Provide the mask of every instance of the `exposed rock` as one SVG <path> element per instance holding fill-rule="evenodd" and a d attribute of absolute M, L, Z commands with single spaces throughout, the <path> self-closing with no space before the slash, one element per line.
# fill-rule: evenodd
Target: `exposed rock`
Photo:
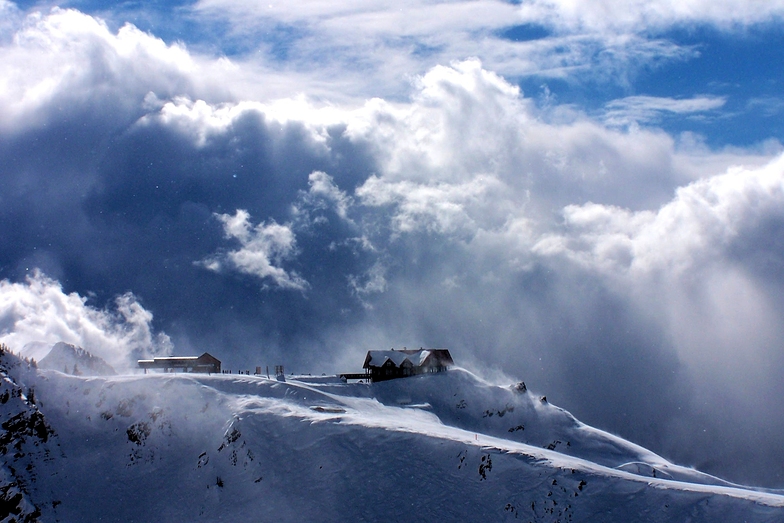
<path fill-rule="evenodd" d="M 32 522 L 39 521 L 41 514 L 39 507 L 41 499 L 36 500 L 31 489 L 39 475 L 51 459 L 50 443 L 55 433 L 35 403 L 33 387 L 16 381 L 15 373 L 22 373 L 24 367 L 33 368 L 31 364 L 20 359 L 0 345 L 0 516 L 5 517 L 1 521 Z"/>

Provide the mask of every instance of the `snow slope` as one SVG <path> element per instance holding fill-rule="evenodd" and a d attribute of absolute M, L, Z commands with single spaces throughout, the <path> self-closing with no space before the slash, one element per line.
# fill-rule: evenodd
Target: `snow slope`
<path fill-rule="evenodd" d="M 568 413 L 518 389 L 490 386 L 463 370 L 367 385 L 306 378 L 281 382 L 256 376 L 159 374 L 81 378 L 32 368 L 6 354 L 0 361 L 5 386 L 21 392 L 0 405 L 3 423 L 21 411 L 40 417 L 45 428 L 13 437 L 24 440 L 21 453 L 2 452 L 2 482 L 14 478 L 27 506 L 39 510 L 41 521 L 238 521 L 433 521 L 632 522 L 637 521 L 784 522 L 784 494 L 741 487 L 672 463 L 636 445 L 579 423 Z M 34 389 L 34 402 L 23 392 Z"/>

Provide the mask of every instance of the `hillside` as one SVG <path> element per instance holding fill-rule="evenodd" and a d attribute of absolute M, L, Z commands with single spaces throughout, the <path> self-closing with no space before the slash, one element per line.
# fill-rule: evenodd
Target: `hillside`
<path fill-rule="evenodd" d="M 57 371 L 35 369 L 7 353 L 2 358 L 2 470 L 6 510 L 29 514 L 28 521 L 327 521 L 525 521 L 537 522 L 600 521 L 742 521 L 771 522 L 784 520 L 784 495 L 740 487 L 670 462 L 638 446 L 578 422 L 572 415 L 519 387 L 493 387 L 464 370 L 368 385 L 304 377 L 284 383 L 256 376 L 159 374 L 98 377 L 69 376 Z"/>

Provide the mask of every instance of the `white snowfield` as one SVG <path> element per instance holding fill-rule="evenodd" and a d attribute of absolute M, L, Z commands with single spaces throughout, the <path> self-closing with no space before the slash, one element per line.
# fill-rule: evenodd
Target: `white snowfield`
<path fill-rule="evenodd" d="M 369 385 L 305 378 L 280 382 L 256 376 L 159 374 L 88 378 L 32 369 L 7 354 L 3 360 L 0 396 L 4 434 L 1 444 L 4 497 L 20 501 L 17 520 L 74 522 L 190 522 L 203 521 L 262 522 L 357 521 L 688 522 L 784 522 L 784 494 L 738 486 L 688 468 L 677 466 L 641 447 L 580 423 L 570 414 L 525 391 L 488 385 L 463 369 Z"/>

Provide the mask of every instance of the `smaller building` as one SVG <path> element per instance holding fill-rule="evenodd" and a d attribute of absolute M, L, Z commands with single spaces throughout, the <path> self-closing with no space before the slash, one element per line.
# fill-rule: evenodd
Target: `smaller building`
<path fill-rule="evenodd" d="M 144 369 L 145 375 L 149 369 L 160 369 L 164 372 L 174 372 L 178 370 L 182 370 L 182 372 L 199 373 L 221 373 L 221 361 L 206 352 L 200 356 L 180 357 L 161 357 L 145 360 L 138 360 L 138 367 Z"/>
<path fill-rule="evenodd" d="M 363 367 L 367 376 L 373 382 L 425 374 L 444 372 L 454 363 L 448 349 L 406 349 L 398 350 L 393 349 L 389 350 L 372 350 L 368 351 Z"/>

